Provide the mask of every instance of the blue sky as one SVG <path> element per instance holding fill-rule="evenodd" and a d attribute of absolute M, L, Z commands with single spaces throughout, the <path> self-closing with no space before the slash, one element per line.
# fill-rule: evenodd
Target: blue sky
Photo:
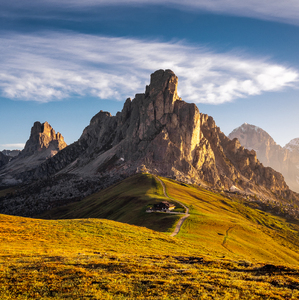
<path fill-rule="evenodd" d="M 282 1 L 265 1 L 247 0 L 245 4 L 235 0 L 163 0 L 158 1 L 136 0 L 67 0 L 63 1 L 49 0 L 6 1 L 0 0 L 0 150 L 21 148 L 29 137 L 34 121 L 49 122 L 55 130 L 61 132 L 68 144 L 78 139 L 92 117 L 100 110 L 106 110 L 114 114 L 121 109 L 126 99 L 144 91 L 145 85 L 149 84 L 150 74 L 158 69 L 172 69 L 179 78 L 178 92 L 184 101 L 196 103 L 200 111 L 211 115 L 225 135 L 245 122 L 259 126 L 268 132 L 279 145 L 283 146 L 292 139 L 299 137 L 299 54 L 299 2 L 294 0 Z"/>

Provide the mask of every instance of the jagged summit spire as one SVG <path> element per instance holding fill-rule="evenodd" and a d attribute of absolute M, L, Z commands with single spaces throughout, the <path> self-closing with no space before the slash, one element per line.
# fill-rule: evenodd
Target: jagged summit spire
<path fill-rule="evenodd" d="M 158 90 L 165 89 L 168 85 L 170 81 L 176 85 L 174 86 L 175 88 L 178 82 L 178 78 L 172 70 L 164 70 L 160 69 L 151 74 L 150 81 L 150 92 L 152 93 L 156 90 Z"/>
<path fill-rule="evenodd" d="M 38 121 L 36 121 L 31 129 L 30 139 L 26 143 L 24 150 L 23 149 L 22 154 L 27 156 L 32 154 L 37 151 L 41 151 L 44 149 L 48 149 L 50 146 L 52 150 L 59 151 L 67 146 L 62 135 L 59 132 L 55 133 L 55 131 L 48 122 L 41 123 Z"/>
<path fill-rule="evenodd" d="M 159 92 L 164 92 L 162 91 L 168 90 L 170 94 L 171 94 L 175 97 L 173 97 L 174 101 L 178 98 L 177 92 L 178 78 L 172 70 L 166 69 L 168 70 L 164 70 L 160 69 L 162 70 L 158 70 L 151 74 L 150 86 L 147 86 L 147 91 L 151 97 L 155 97 Z"/>

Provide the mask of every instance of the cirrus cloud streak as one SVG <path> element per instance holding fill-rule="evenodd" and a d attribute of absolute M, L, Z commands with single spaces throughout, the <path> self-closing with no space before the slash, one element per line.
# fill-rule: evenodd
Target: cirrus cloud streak
<path fill-rule="evenodd" d="M 92 96 L 104 99 L 113 99 L 122 100 L 144 90 L 144 85 L 149 83 L 149 74 L 158 69 L 172 69 L 179 78 L 179 92 L 184 100 L 200 103 L 218 104 L 270 91 L 277 91 L 287 87 L 294 87 L 299 79 L 298 71 L 269 61 L 264 58 L 256 58 L 232 52 L 226 53 L 216 53 L 204 47 L 192 46 L 180 41 L 163 42 L 159 41 L 109 37 L 71 33 L 45 32 L 41 34 L 1 34 L 0 39 L 0 89 L 3 96 L 11 99 L 30 100 L 45 102 L 67 98 L 74 96 Z"/>
<path fill-rule="evenodd" d="M 276 21 L 299 25 L 299 2 L 296 0 L 287 0 L 283 1 L 279 0 L 248 0 L 244 1 L 236 0 L 155 0 L 72 0 L 45 0 L 41 1 L 37 0 L 29 0 L 25 1 L 13 0 L 8 1 L 0 0 L 1 6 L 0 16 L 12 16 L 16 17 L 21 11 L 25 11 L 29 14 L 41 16 L 48 17 L 50 13 L 79 11 L 83 11 L 93 10 L 105 6 L 111 6 L 115 5 L 122 6 L 162 6 L 166 6 L 184 10 L 208 11 L 209 12 L 248 17 L 260 19 Z M 48 12 L 44 15 L 42 11 Z"/>

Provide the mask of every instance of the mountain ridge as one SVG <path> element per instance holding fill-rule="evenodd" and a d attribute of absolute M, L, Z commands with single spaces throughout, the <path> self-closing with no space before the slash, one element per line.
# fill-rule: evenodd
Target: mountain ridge
<path fill-rule="evenodd" d="M 96 181 L 98 189 L 139 172 L 147 172 L 171 178 L 183 182 L 215 188 L 219 190 L 228 190 L 234 185 L 245 195 L 253 195 L 260 194 L 266 199 L 277 199 L 281 197 L 291 201 L 298 201 L 299 196 L 289 189 L 282 175 L 271 168 L 265 167 L 258 161 L 255 151 L 243 148 L 237 139 L 230 140 L 216 125 L 212 117 L 201 113 L 195 104 L 183 102 L 177 93 L 178 77 L 170 70 L 159 70 L 151 74 L 150 83 L 143 94 L 137 94 L 133 100 L 129 98 L 125 101 L 122 111 L 113 116 L 108 112 L 101 111 L 92 118 L 89 125 L 84 129 L 82 134 L 78 141 L 61 150 L 54 156 L 46 160 L 35 168 L 18 173 L 15 178 L 28 183 L 40 180 L 55 180 L 66 176 L 73 178 L 73 183 L 63 179 L 57 183 L 65 191 L 64 195 L 70 199 L 76 194 L 80 198 L 80 193 L 76 191 L 75 182 L 82 181 L 92 181 L 92 186 Z M 57 186 L 47 188 L 47 197 L 49 202 L 57 198 Z M 26 200 L 21 197 L 18 201 L 22 203 Z M 94 191 L 87 188 L 87 193 Z"/>
<path fill-rule="evenodd" d="M 299 139 L 294 139 L 288 143 L 285 147 L 282 147 L 276 143 L 272 137 L 265 131 L 259 127 L 249 124 L 245 123 L 233 130 L 228 136 L 230 139 L 236 138 L 240 141 L 241 145 L 249 149 L 253 149 L 256 151 L 258 159 L 260 160 L 263 165 L 270 167 L 281 173 L 284 177 L 287 183 L 293 191 L 299 192 L 299 185 L 297 180 L 297 176 L 299 176 L 297 165 L 299 165 L 299 148 L 296 143 Z"/>

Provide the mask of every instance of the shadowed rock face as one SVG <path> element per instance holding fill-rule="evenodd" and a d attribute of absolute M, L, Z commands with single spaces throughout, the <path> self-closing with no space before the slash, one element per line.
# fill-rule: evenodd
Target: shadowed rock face
<path fill-rule="evenodd" d="M 0 168 L 5 165 L 9 162 L 9 157 L 5 155 L 1 152 L 0 153 Z"/>
<path fill-rule="evenodd" d="M 21 150 L 3 150 L 2 153 L 3 154 L 11 158 L 14 157 L 18 156 L 20 154 Z"/>
<path fill-rule="evenodd" d="M 91 119 L 90 125 L 85 128 L 79 140 L 61 151 L 54 157 L 48 160 L 35 170 L 22 174 L 23 178 L 43 178 L 57 173 L 62 174 L 66 173 L 84 176 L 115 176 L 119 175 L 128 176 L 134 173 L 147 170 L 154 173 L 170 177 L 187 182 L 212 185 L 218 188 L 229 189 L 233 184 L 246 191 L 266 193 L 274 192 L 285 197 L 290 197 L 291 192 L 285 182 L 282 175 L 270 168 L 265 168 L 257 159 L 255 151 L 248 150 L 241 146 L 237 139 L 231 140 L 225 136 L 215 124 L 213 118 L 199 112 L 197 105 L 184 102 L 177 95 L 178 77 L 170 70 L 159 70 L 151 75 L 151 81 L 144 94 L 137 94 L 133 100 L 129 99 L 125 101 L 123 109 L 114 116 L 107 112 L 101 111 Z"/>

